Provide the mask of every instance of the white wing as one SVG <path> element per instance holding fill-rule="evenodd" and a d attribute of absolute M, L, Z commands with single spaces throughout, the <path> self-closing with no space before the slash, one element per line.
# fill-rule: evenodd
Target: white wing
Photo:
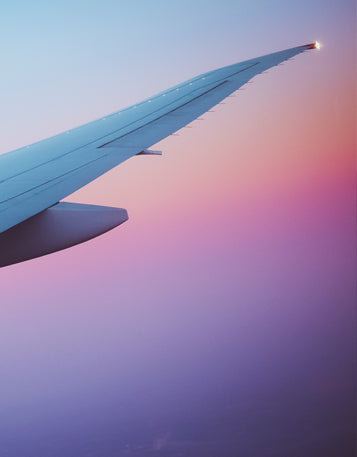
<path fill-rule="evenodd" d="M 140 103 L 79 127 L 31 145 L 0 156 L 0 233 L 46 209 L 122 162 L 146 149 L 191 122 L 239 88 L 256 75 L 304 51 L 316 48 L 315 43 L 286 50 L 236 64 L 206 73 L 154 96 Z"/>
<path fill-rule="evenodd" d="M 67 196 L 132 156 L 145 153 L 149 147 L 188 124 L 235 91 L 256 75 L 304 51 L 317 48 L 317 44 L 309 44 L 239 63 L 206 73 L 154 96 L 140 103 L 79 127 L 31 145 L 0 156 L 0 266 L 5 266 L 51 253 L 91 239 L 119 225 L 128 218 L 126 209 L 112 208 L 60 202 Z"/>

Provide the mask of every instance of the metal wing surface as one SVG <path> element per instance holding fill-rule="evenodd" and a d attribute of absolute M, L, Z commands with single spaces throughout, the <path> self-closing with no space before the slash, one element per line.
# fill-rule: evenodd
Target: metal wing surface
<path fill-rule="evenodd" d="M 316 48 L 315 43 L 289 49 L 208 72 L 162 92 L 139 103 L 94 121 L 23 148 L 12 151 L 0 156 L 0 233 L 39 213 L 53 205 L 127 159 L 138 154 L 191 122 L 235 91 L 255 76 L 264 71 L 307 50 Z"/>

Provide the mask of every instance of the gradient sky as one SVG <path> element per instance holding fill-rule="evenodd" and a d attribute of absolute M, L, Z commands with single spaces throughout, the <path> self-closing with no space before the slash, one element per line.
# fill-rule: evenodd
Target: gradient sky
<path fill-rule="evenodd" d="M 304 54 L 258 77 L 200 122 L 159 143 L 163 157 L 135 157 L 66 199 L 71 201 L 127 208 L 130 219 L 124 225 L 90 242 L 56 254 L 0 270 L 0 455 L 6 457 L 119 457 L 123 456 L 246 457 L 353 457 L 355 441 L 356 282 L 356 168 L 356 9 L 354 0 L 170 1 L 61 1 L 3 2 L 0 16 L 1 90 L 1 154 L 129 105 L 205 71 L 253 57 L 319 40 L 323 49 Z"/>

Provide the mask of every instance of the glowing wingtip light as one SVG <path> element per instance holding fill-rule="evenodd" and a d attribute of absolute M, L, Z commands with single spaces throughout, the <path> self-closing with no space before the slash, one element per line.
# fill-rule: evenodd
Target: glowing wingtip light
<path fill-rule="evenodd" d="M 321 44 L 317 41 L 315 43 L 315 47 L 316 49 L 320 49 L 321 48 Z"/>

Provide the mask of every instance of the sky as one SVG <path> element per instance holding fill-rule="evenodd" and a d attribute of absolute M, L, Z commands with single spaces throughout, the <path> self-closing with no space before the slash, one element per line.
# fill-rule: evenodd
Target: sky
<path fill-rule="evenodd" d="M 354 0 L 186 1 L 31 1 L 2 2 L 0 21 L 1 154 L 121 109 L 203 72 L 265 54 L 319 40 L 322 50 L 307 52 L 259 77 L 198 122 L 154 146 L 163 151 L 163 157 L 134 157 L 66 199 L 73 202 L 123 207 L 129 211 L 128 222 L 92 241 L 52 255 L 4 268 L 0 272 L 0 456 L 8 457 L 119 457 L 123 456 L 244 457 L 353 457 L 356 438 L 356 195 L 356 8 Z"/>

